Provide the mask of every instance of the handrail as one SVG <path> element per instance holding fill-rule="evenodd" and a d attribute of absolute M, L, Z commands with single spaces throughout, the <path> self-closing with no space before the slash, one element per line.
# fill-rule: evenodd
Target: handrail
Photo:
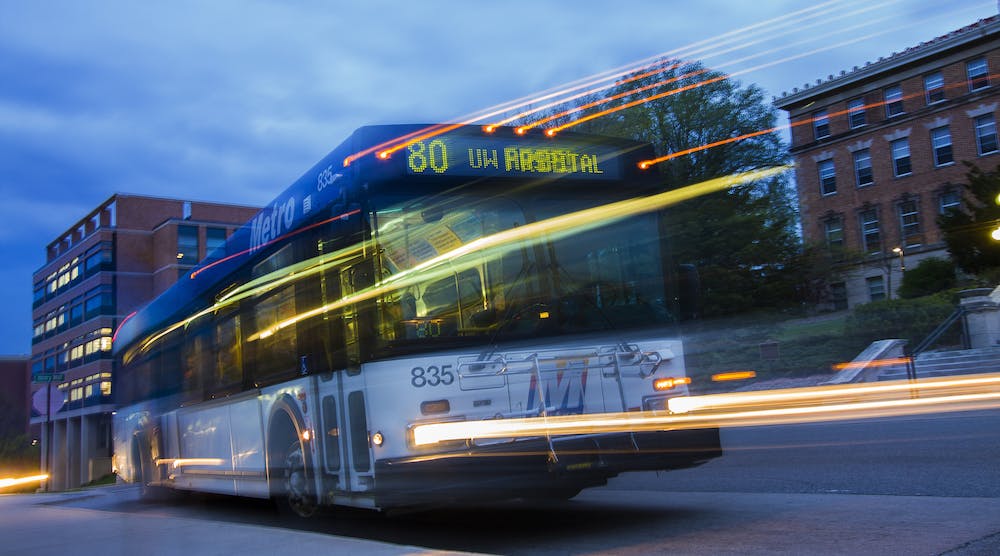
<path fill-rule="evenodd" d="M 910 352 L 911 358 L 915 358 L 939 339 L 942 334 L 959 319 L 965 314 L 966 310 L 963 306 L 958 306 L 952 314 L 941 323 Z"/>

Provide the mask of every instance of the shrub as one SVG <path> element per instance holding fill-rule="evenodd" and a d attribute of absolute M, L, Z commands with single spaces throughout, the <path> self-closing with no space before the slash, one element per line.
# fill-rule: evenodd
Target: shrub
<path fill-rule="evenodd" d="M 907 340 L 910 348 L 920 342 L 955 310 L 954 291 L 948 291 L 913 299 L 898 299 L 877 301 L 855 307 L 845 326 L 845 336 L 850 336 L 861 342 L 870 342 L 881 339 L 899 338 Z M 940 340 L 946 343 L 958 343 L 958 332 L 956 327 Z"/>
<path fill-rule="evenodd" d="M 925 296 L 953 288 L 957 285 L 955 266 L 951 261 L 940 258 L 930 258 L 922 261 L 915 267 L 906 271 L 903 275 L 902 282 L 898 290 L 899 297 L 909 299 Z"/>

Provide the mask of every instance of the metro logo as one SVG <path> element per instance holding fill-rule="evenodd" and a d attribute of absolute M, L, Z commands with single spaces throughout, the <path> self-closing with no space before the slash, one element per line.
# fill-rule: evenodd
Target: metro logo
<path fill-rule="evenodd" d="M 256 250 L 291 229 L 295 218 L 295 211 L 296 203 L 294 197 L 290 197 L 283 203 L 276 203 L 268 209 L 261 211 L 251 222 L 251 238 L 250 245 L 251 251 Z"/>
<path fill-rule="evenodd" d="M 583 413 L 588 370 L 584 367 L 575 369 L 565 369 L 552 373 L 542 372 L 543 383 L 541 390 L 544 397 L 544 407 L 548 408 L 548 415 L 571 414 L 578 414 Z M 527 411 L 538 410 L 538 399 L 539 389 L 536 375 L 532 375 L 530 380 L 527 404 Z"/>

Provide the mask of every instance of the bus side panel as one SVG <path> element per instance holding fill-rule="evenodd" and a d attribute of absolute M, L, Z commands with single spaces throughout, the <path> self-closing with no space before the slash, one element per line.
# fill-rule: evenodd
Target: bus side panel
<path fill-rule="evenodd" d="M 238 495 L 265 498 L 269 496 L 266 474 L 263 431 L 261 416 L 260 397 L 254 397 L 228 406 L 232 435 L 232 455 L 233 467 L 236 474 L 236 487 Z"/>
<path fill-rule="evenodd" d="M 227 405 L 220 404 L 207 407 L 195 407 L 178 413 L 178 426 L 180 433 L 180 449 L 182 458 L 206 460 L 206 462 L 184 467 L 182 472 L 178 474 L 175 483 L 176 487 L 223 494 L 236 494 L 236 488 L 232 473 L 233 469 L 232 455 L 233 451 L 229 418 L 229 409 Z"/>

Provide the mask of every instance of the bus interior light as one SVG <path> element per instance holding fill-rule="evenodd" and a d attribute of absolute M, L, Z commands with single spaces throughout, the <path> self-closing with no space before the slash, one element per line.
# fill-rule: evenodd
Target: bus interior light
<path fill-rule="evenodd" d="M 654 390 L 659 391 L 664 391 L 672 389 L 678 386 L 687 385 L 691 383 L 691 377 L 667 377 L 655 380 L 653 383 Z"/>
<path fill-rule="evenodd" d="M 441 414 L 450 412 L 450 402 L 446 399 L 441 400 L 425 401 L 421 403 L 420 408 L 422 415 L 428 415 Z"/>

